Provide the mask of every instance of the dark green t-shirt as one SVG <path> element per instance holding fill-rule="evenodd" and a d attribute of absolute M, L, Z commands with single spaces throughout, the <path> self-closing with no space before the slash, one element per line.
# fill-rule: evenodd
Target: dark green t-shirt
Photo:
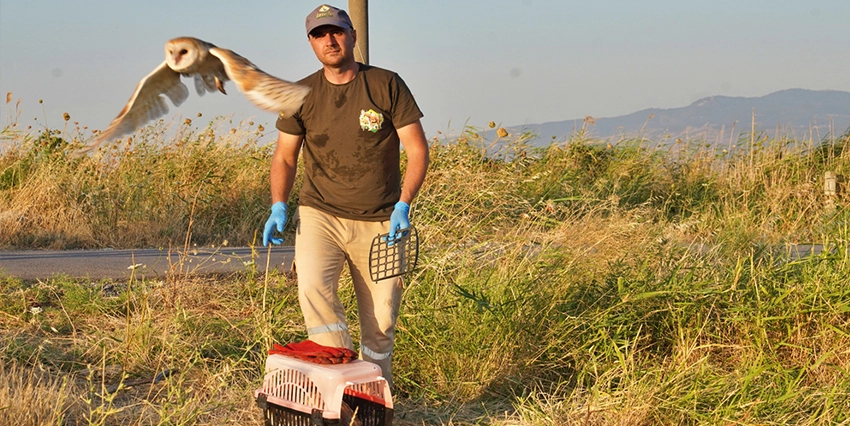
<path fill-rule="evenodd" d="M 338 86 L 327 81 L 322 69 L 298 82 L 312 88 L 303 105 L 292 117 L 278 117 L 276 128 L 285 133 L 304 136 L 302 152 L 305 169 L 305 180 L 299 195 L 299 204 L 312 207 L 343 218 L 375 221 L 389 219 L 395 203 L 399 200 L 401 182 L 399 158 L 400 142 L 396 129 L 412 123 L 423 116 L 407 86 L 395 72 L 359 63 L 359 72 L 351 82 Z"/>

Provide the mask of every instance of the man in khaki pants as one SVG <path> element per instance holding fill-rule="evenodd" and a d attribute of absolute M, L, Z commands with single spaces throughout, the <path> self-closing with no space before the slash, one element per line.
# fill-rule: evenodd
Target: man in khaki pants
<path fill-rule="evenodd" d="M 296 227 L 295 251 L 300 303 L 310 340 L 328 346 L 353 348 L 343 308 L 337 295 L 341 270 L 346 263 L 349 267 L 357 300 L 361 331 L 360 348 L 361 358 L 379 365 L 385 378 L 392 384 L 391 366 L 395 328 L 402 291 L 402 281 L 399 277 L 373 282 L 369 273 L 369 252 L 372 239 L 378 234 L 390 232 L 392 238 L 398 230 L 409 227 L 409 208 L 424 180 L 429 162 L 428 145 L 420 121 L 422 114 L 405 82 L 394 72 L 356 62 L 353 55 L 356 33 L 346 12 L 328 5 L 320 5 L 307 16 L 306 27 L 309 42 L 323 67 L 298 82 L 312 88 L 301 108 L 292 116 L 279 116 L 276 125 L 279 135 L 271 166 L 272 212 L 264 228 L 264 245 L 281 243 L 282 239 L 273 237 L 274 231 L 283 232 L 299 156 L 303 150 L 304 181 L 293 220 Z M 408 162 L 402 183 L 400 168 L 400 142 L 404 147 Z"/>

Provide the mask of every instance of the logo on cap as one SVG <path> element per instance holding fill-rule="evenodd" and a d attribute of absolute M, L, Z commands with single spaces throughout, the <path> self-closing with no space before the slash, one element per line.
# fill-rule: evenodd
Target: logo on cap
<path fill-rule="evenodd" d="M 322 5 L 318 10 L 315 18 L 318 19 L 325 17 L 333 17 L 333 13 L 330 8 L 330 7 L 326 5 Z"/>

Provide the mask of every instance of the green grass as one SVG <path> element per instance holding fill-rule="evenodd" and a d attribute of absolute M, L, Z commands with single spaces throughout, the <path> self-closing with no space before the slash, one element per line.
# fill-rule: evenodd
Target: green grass
<path fill-rule="evenodd" d="M 432 140 L 430 173 L 411 214 L 423 241 L 418 270 L 407 280 L 397 335 L 395 366 L 396 425 L 461 425 L 849 424 L 850 420 L 850 256 L 846 190 L 831 200 L 823 192 L 823 173 L 850 174 L 848 137 L 820 142 L 742 135 L 741 140 L 721 147 L 694 140 L 657 146 L 651 141 L 625 139 L 610 145 L 579 133 L 541 150 L 527 146 L 527 135 L 509 136 L 496 156 L 483 155 L 489 144 L 472 128 L 460 138 Z M 221 277 L 171 277 L 123 282 L 79 281 L 60 276 L 39 283 L 0 277 L 0 424 L 257 424 L 261 419 L 250 393 L 261 384 L 265 352 L 272 343 L 304 339 L 295 282 L 282 275 L 258 273 L 250 264 L 243 273 Z M 0 156 L 0 245 L 4 248 L 163 247 L 253 244 L 267 213 L 269 147 L 258 145 L 260 129 L 217 121 L 202 129 L 181 123 L 176 142 L 167 144 L 162 122 L 142 130 L 131 142 L 107 147 L 90 158 L 71 158 L 66 150 L 87 139 L 84 130 L 2 131 L 10 146 Z M 150 377 L 167 368 L 177 372 L 162 382 L 105 391 L 140 377 Z M 789 255 L 789 244 L 823 243 L 827 250 L 805 258 Z M 356 315 L 350 285 L 341 289 L 357 341 Z"/>

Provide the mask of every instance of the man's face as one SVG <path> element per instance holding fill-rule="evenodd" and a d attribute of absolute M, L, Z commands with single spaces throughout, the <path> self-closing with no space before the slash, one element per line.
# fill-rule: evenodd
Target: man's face
<path fill-rule="evenodd" d="M 349 29 L 344 29 L 336 26 L 326 25 L 317 28 L 310 32 L 308 38 L 313 49 L 317 57 L 322 64 L 332 67 L 338 67 L 354 61 L 353 52 L 356 39 L 356 35 L 354 31 Z"/>

